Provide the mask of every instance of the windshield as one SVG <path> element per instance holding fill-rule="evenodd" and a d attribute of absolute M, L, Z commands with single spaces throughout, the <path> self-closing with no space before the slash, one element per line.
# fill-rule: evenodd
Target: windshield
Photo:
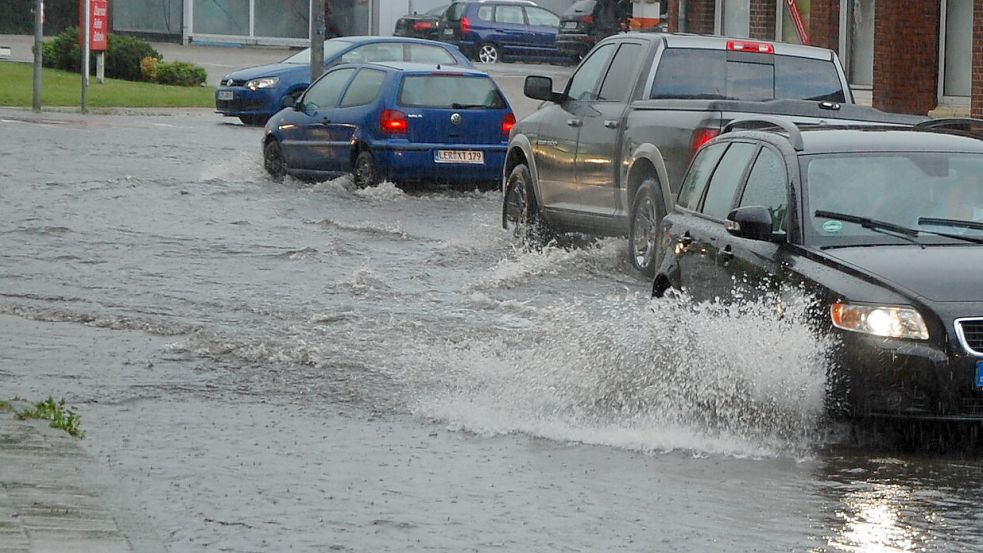
<path fill-rule="evenodd" d="M 420 75 L 405 77 L 399 97 L 399 104 L 403 106 L 458 109 L 500 109 L 505 107 L 505 103 L 497 88 L 491 79 L 483 76 L 447 75 Z"/>
<path fill-rule="evenodd" d="M 353 42 L 337 39 L 330 39 L 324 42 L 324 56 L 325 60 L 337 54 L 343 50 L 351 46 Z M 297 64 L 302 64 L 309 65 L 311 60 L 311 48 L 306 48 L 285 59 L 282 63 Z"/>
<path fill-rule="evenodd" d="M 756 54 L 737 54 L 723 50 L 680 48 L 670 48 L 663 53 L 650 97 L 654 99 L 724 99 L 757 101 L 776 99 L 791 99 L 845 102 L 846 98 L 833 61 L 782 55 Z M 700 71 L 693 71 L 693 67 L 699 67 Z"/>
<path fill-rule="evenodd" d="M 983 155 L 936 152 L 922 153 L 900 152 L 803 156 L 802 173 L 805 206 L 803 218 L 807 242 L 821 246 L 841 246 L 892 243 L 907 243 L 904 239 L 891 236 L 846 217 L 816 216 L 817 211 L 870 219 L 914 231 L 921 243 L 953 242 L 937 234 L 956 235 L 974 239 L 983 238 Z"/>

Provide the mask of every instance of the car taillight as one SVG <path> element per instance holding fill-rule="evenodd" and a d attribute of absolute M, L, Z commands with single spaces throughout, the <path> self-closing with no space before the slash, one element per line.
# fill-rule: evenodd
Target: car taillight
<path fill-rule="evenodd" d="M 501 126 L 503 135 L 508 135 L 514 127 L 516 123 L 516 119 L 513 113 L 508 113 L 504 118 Z"/>
<path fill-rule="evenodd" d="M 467 17 L 462 17 L 460 20 L 460 30 L 462 34 L 471 32 L 471 23 Z"/>
<path fill-rule="evenodd" d="M 732 40 L 727 42 L 727 50 L 755 53 L 774 54 L 775 52 L 774 45 L 762 42 L 744 41 Z"/>
<path fill-rule="evenodd" d="M 701 147 L 714 138 L 720 135 L 720 131 L 715 128 L 700 128 L 695 130 L 692 137 L 691 144 L 690 157 L 692 158 Z"/>
<path fill-rule="evenodd" d="M 580 17 L 580 22 L 585 25 L 593 25 L 594 21 L 592 15 L 585 15 Z"/>
<path fill-rule="evenodd" d="M 412 26 L 413 30 L 418 31 L 422 31 L 429 30 L 433 28 L 433 23 L 429 21 L 417 21 Z"/>
<path fill-rule="evenodd" d="M 385 134 L 406 134 L 408 131 L 408 120 L 405 113 L 395 110 L 384 110 L 381 115 L 380 120 L 381 131 Z"/>

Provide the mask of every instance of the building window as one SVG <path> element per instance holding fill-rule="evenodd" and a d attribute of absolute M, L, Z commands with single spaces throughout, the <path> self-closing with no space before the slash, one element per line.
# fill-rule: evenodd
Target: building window
<path fill-rule="evenodd" d="M 811 43 L 810 28 L 811 0 L 778 0 L 778 14 L 780 14 L 777 24 L 778 31 L 777 35 L 779 41 L 796 44 Z"/>
<path fill-rule="evenodd" d="M 874 35 L 875 0 L 841 0 L 840 10 L 841 16 L 840 47 L 848 80 L 851 85 L 862 87 L 871 87 L 873 83 Z"/>
<path fill-rule="evenodd" d="M 715 29 L 716 33 L 726 36 L 746 38 L 750 36 L 750 4 L 751 0 L 716 0 L 716 14 Z"/>
<path fill-rule="evenodd" d="M 972 54 L 973 48 L 972 39 L 974 15 L 973 0 L 942 0 L 942 11 L 943 15 L 941 44 L 941 52 L 943 60 L 941 64 L 941 95 L 947 97 L 967 97 L 971 96 L 972 80 Z"/>
<path fill-rule="evenodd" d="M 250 36 L 250 0 L 194 0 L 193 7 L 193 28 L 195 33 L 202 34 Z"/>

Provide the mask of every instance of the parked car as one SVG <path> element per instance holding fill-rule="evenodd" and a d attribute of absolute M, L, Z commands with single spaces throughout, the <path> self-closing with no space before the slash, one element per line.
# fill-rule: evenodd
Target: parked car
<path fill-rule="evenodd" d="M 600 41 L 574 72 L 562 92 L 553 91 L 550 77 L 527 76 L 524 94 L 543 102 L 537 111 L 521 120 L 511 136 L 503 181 L 503 225 L 520 234 L 535 228 L 539 236 L 570 231 L 599 235 L 629 236 L 629 260 L 637 272 L 652 277 L 655 229 L 667 211 L 693 153 L 733 119 L 757 113 L 790 115 L 800 122 L 864 121 L 910 125 L 925 118 L 888 114 L 856 105 L 836 55 L 831 50 L 805 46 L 719 37 L 638 32 L 619 34 Z"/>
<path fill-rule="evenodd" d="M 344 65 L 331 69 L 308 88 L 293 107 L 282 110 L 267 122 L 263 139 L 264 167 L 276 179 L 288 174 L 304 178 L 326 178 L 351 173 L 357 186 L 369 186 L 386 179 L 397 183 L 418 181 L 442 183 L 495 183 L 500 177 L 509 132 L 516 121 L 504 94 L 486 73 L 474 69 L 402 62 Z"/>
<path fill-rule="evenodd" d="M 279 63 L 248 68 L 234 72 L 223 77 L 215 93 L 216 111 L 225 116 L 237 117 L 246 125 L 263 125 L 271 115 L 292 104 L 310 84 L 310 48 L 298 52 Z M 324 64 L 326 68 L 342 63 L 385 61 L 406 61 L 456 66 L 472 67 L 470 61 L 454 46 L 441 42 L 401 37 L 385 37 L 366 36 L 327 39 L 324 45 Z"/>
<path fill-rule="evenodd" d="M 468 56 L 483 63 L 492 63 L 508 60 L 531 59 L 560 61 L 569 58 L 556 49 L 555 41 L 559 23 L 559 16 L 526 0 L 466 0 L 452 3 L 445 13 L 442 25 L 441 39 L 456 45 Z"/>
<path fill-rule="evenodd" d="M 910 128 L 813 126 L 799 129 L 787 119 L 773 118 L 762 121 L 734 122 L 734 127 L 764 124 L 767 128 L 724 133 L 699 150 L 659 234 L 653 294 L 660 297 L 670 288 L 685 290 L 695 300 L 747 298 L 798 288 L 814 297 L 817 328 L 836 334 L 841 344 L 830 375 L 831 404 L 845 415 L 983 420 L 983 165 L 983 139 L 958 132 L 974 125 L 983 130 L 983 120 L 934 120 Z"/>
<path fill-rule="evenodd" d="M 441 30 L 440 25 L 448 5 L 445 4 L 434 8 L 422 14 L 413 13 L 402 16 L 396 22 L 394 30 L 394 36 L 402 36 L 429 39 L 439 39 Z"/>
<path fill-rule="evenodd" d="M 579 60 L 592 49 L 596 41 L 594 30 L 593 11 L 598 0 L 579 0 L 572 5 L 561 16 L 556 42 L 557 50 L 573 59 Z M 621 5 L 626 14 L 631 18 L 632 10 L 632 2 L 622 1 Z"/>

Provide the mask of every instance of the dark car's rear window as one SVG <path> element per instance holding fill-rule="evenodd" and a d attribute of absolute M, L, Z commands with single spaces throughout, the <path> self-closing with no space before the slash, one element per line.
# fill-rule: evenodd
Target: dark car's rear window
<path fill-rule="evenodd" d="M 836 67 L 832 61 L 782 55 L 760 54 L 734 54 L 724 50 L 676 48 L 664 51 L 650 97 L 654 99 L 692 98 L 747 100 L 794 99 L 845 102 L 846 98 Z"/>
<path fill-rule="evenodd" d="M 400 92 L 398 102 L 402 106 L 457 109 L 500 109 L 505 107 L 504 99 L 491 79 L 483 76 L 436 74 L 432 75 L 418 75 L 405 77 Z"/>

